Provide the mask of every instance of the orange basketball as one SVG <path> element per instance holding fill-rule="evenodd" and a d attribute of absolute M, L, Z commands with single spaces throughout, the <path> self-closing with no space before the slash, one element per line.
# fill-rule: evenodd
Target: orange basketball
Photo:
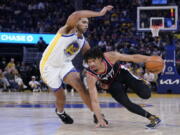
<path fill-rule="evenodd" d="M 156 73 L 157 74 L 163 71 L 164 67 L 164 62 L 162 58 L 158 56 L 150 56 L 150 57 L 145 64 L 146 69 L 150 72 L 152 73 Z"/>

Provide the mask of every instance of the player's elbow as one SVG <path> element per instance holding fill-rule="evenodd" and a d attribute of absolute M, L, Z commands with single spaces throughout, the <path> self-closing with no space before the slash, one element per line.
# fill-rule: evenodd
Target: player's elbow
<path fill-rule="evenodd" d="M 75 28 L 74 27 L 78 21 L 81 17 L 80 18 L 81 14 L 80 16 L 81 13 L 78 11 L 76 11 L 72 13 L 68 18 L 68 19 L 66 23 L 66 24 L 69 29 Z"/>
<path fill-rule="evenodd" d="M 74 12 L 69 16 L 74 19 L 76 18 L 80 18 L 81 16 L 81 15 L 80 11 L 76 11 Z"/>

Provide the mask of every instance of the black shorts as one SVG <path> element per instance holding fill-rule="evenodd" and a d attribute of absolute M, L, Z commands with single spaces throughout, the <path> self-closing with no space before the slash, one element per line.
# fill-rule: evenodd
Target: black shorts
<path fill-rule="evenodd" d="M 109 91 L 110 94 L 115 93 L 113 92 L 117 93 L 117 92 L 122 94 L 120 95 L 124 95 L 126 92 L 125 86 L 131 89 L 140 97 L 144 99 L 148 99 L 151 95 L 151 91 L 150 86 L 148 83 L 141 79 L 140 79 L 131 73 L 127 70 L 125 69 L 121 69 L 120 73 L 119 74 L 116 78 L 111 84 L 108 91 Z"/>
<path fill-rule="evenodd" d="M 124 87 L 124 84 L 128 87 L 132 89 L 138 96 L 144 99 L 146 99 L 150 98 L 151 94 L 151 90 L 147 83 L 146 82 L 140 79 L 139 79 L 133 75 L 127 70 L 126 69 L 122 69 L 120 72 L 120 73 L 110 86 L 109 88 L 109 92 L 115 100 L 126 108 L 131 112 L 142 116 L 148 118 L 152 115 L 151 114 L 145 110 L 140 106 L 139 105 L 132 102 L 131 101 L 128 96 L 126 91 Z"/>

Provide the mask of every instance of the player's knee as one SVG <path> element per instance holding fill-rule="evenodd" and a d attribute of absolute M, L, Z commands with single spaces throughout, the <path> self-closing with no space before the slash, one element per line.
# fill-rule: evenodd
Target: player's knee
<path fill-rule="evenodd" d="M 149 99 L 151 97 L 151 93 L 149 92 L 148 92 L 141 98 L 145 99 Z"/>
<path fill-rule="evenodd" d="M 80 76 L 76 75 L 72 78 L 71 84 L 70 85 L 75 89 L 78 91 L 84 91 L 85 88 L 81 79 Z"/>
<path fill-rule="evenodd" d="M 70 73 L 66 76 L 64 77 L 63 81 L 67 84 L 71 83 L 80 79 L 80 77 L 79 73 L 75 72 L 72 72 Z"/>
<path fill-rule="evenodd" d="M 77 85 L 81 85 L 82 83 L 82 81 L 80 77 L 79 76 L 75 76 L 73 79 L 74 84 Z"/>
<path fill-rule="evenodd" d="M 143 85 L 141 85 L 141 88 L 140 97 L 144 99 L 149 99 L 151 96 L 151 90 L 149 86 L 149 85 L 143 83 Z"/>
<path fill-rule="evenodd" d="M 62 88 L 60 88 L 54 92 L 54 94 L 56 98 L 63 97 L 65 96 L 64 89 Z"/>
<path fill-rule="evenodd" d="M 75 81 L 77 81 L 81 80 L 80 75 L 79 73 L 75 72 L 74 73 L 72 77 L 74 78 L 71 78 Z"/>
<path fill-rule="evenodd" d="M 149 99 L 151 96 L 151 90 L 149 89 L 145 89 L 141 95 L 141 98 L 145 99 Z"/>

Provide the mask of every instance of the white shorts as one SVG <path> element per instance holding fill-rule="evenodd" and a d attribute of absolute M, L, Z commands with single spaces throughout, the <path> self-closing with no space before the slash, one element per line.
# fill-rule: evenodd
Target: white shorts
<path fill-rule="evenodd" d="M 61 86 L 62 88 L 63 82 L 64 77 L 70 73 L 71 72 L 77 72 L 72 63 L 73 62 L 69 62 L 61 65 L 64 65 L 60 67 L 53 67 L 49 65 L 46 65 L 43 70 L 42 72 L 41 70 L 41 76 L 44 82 L 54 91 L 58 90 Z"/>

